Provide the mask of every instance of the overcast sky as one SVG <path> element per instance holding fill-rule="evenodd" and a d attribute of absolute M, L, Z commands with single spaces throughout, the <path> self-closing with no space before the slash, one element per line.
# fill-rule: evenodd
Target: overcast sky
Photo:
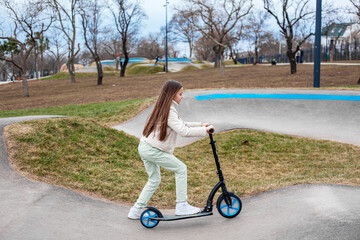
<path fill-rule="evenodd" d="M 165 26 L 165 0 L 142 0 L 142 5 L 148 17 L 144 22 L 144 27 L 142 31 L 142 35 L 145 36 L 151 32 L 155 32 L 159 33 L 162 26 Z M 349 7 L 350 5 L 349 0 L 322 0 L 323 5 L 330 3 L 336 7 Z M 174 6 L 179 6 L 183 0 L 168 0 L 168 21 L 170 21 L 171 17 L 174 13 Z M 257 9 L 263 10 L 263 0 L 253 0 L 254 7 Z M 182 53 L 184 52 L 187 44 L 179 44 L 179 49 Z M 316 9 L 316 0 L 311 0 L 309 6 L 313 6 L 314 9 Z M 274 28 L 277 29 L 277 27 L 274 22 Z"/>
<path fill-rule="evenodd" d="M 148 19 L 144 23 L 146 24 L 146 28 L 144 28 L 144 33 L 153 32 L 159 32 L 161 27 L 165 25 L 165 0 L 142 0 L 142 4 L 143 8 L 148 16 Z M 182 0 L 168 0 L 169 4 L 168 5 L 168 21 L 170 21 L 171 17 L 174 13 L 173 7 L 181 4 Z M 333 5 L 337 7 L 350 6 L 349 0 L 322 0 L 323 5 L 331 1 Z M 253 0 L 254 6 L 255 4 L 256 9 L 263 9 L 263 0 Z M 316 0 L 311 0 L 311 4 L 308 5 L 316 8 Z"/>
<path fill-rule="evenodd" d="M 151 32 L 155 33 L 159 33 L 162 26 L 165 26 L 165 0 L 142 0 L 142 6 L 144 10 L 148 17 L 144 22 L 144 26 L 142 29 L 142 36 L 146 36 Z M 322 0 L 323 5 L 328 4 L 326 3 L 332 2 L 332 6 L 333 5 L 337 7 L 346 7 L 350 6 L 349 0 Z M 174 13 L 174 7 L 179 6 L 182 2 L 182 0 L 168 0 L 169 4 L 168 5 L 168 22 Z M 263 0 L 253 0 L 256 9 L 260 9 L 263 10 Z M 5 27 L 4 21 L 7 21 L 1 16 L 6 14 L 0 9 L 0 24 L 3 23 L 2 27 Z M 182 52 L 181 55 L 183 55 L 187 46 L 179 43 L 178 50 Z M 310 0 L 310 4 L 315 10 L 316 4 L 316 0 Z M 270 27 L 277 31 L 277 27 L 275 23 Z"/>

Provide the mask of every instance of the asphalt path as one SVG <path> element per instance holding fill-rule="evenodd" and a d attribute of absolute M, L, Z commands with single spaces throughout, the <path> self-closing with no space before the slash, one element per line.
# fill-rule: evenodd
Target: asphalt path
<path fill-rule="evenodd" d="M 240 98 L 236 99 L 232 98 L 203 100 L 201 102 L 194 97 L 198 96 L 216 94 L 243 94 L 282 95 L 290 96 L 305 95 L 312 95 L 325 96 L 334 95 L 353 96 L 360 97 L 360 91 L 311 90 L 252 90 L 235 89 L 231 90 L 184 91 L 184 98 L 181 103 L 177 108 L 180 116 L 186 121 L 196 121 L 207 122 L 213 124 L 217 132 L 240 128 L 253 129 L 312 138 L 330 140 L 358 145 L 360 146 L 360 101 L 318 100 L 308 99 L 304 100 L 300 99 L 280 99 L 258 98 Z M 151 112 L 152 106 L 134 118 L 129 121 L 114 128 L 128 133 L 139 138 L 147 118 Z M 177 141 L 178 146 L 184 146 L 200 138 L 185 138 L 179 137 Z"/>
<path fill-rule="evenodd" d="M 230 237 L 240 239 L 360 239 L 360 187 L 324 184 L 300 185 L 282 188 L 242 199 L 243 209 L 239 216 L 233 219 L 225 219 L 215 212 L 213 216 L 172 222 L 162 222 L 154 229 L 146 229 L 137 221 L 127 220 L 127 214 L 130 206 L 123 205 L 92 198 L 67 189 L 24 178 L 16 173 L 9 164 L 6 148 L 3 138 L 3 129 L 6 125 L 21 121 L 55 116 L 35 116 L 31 117 L 8 118 L 0 119 L 0 240 L 33 239 L 186 239 L 216 239 Z M 208 121 L 215 125 L 217 132 L 237 128 L 249 128 L 322 139 L 327 139 L 360 145 L 359 134 L 359 102 L 319 100 L 239 99 L 194 100 L 194 96 L 219 93 L 219 91 L 186 92 L 183 102 L 178 106 L 180 114 L 185 121 Z M 116 128 L 121 129 L 135 136 L 137 131 L 128 132 L 132 123 L 133 129 L 142 129 L 150 108 L 132 120 Z M 253 90 L 257 93 L 276 93 L 297 94 L 288 90 Z M 331 94 L 350 95 L 360 95 L 360 92 L 331 91 Z M 326 91 L 308 91 L 307 94 L 330 94 Z M 228 90 L 233 93 L 252 92 L 248 90 Z M 190 143 L 179 138 L 179 145 Z M 165 210 L 167 214 L 173 210 Z"/>

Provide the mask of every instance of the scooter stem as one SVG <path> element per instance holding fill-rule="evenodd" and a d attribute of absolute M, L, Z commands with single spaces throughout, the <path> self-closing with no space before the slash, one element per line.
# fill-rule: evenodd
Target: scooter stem
<path fill-rule="evenodd" d="M 218 189 L 221 187 L 223 193 L 225 197 L 225 201 L 226 203 L 229 207 L 232 205 L 232 201 L 229 194 L 228 190 L 227 190 L 224 178 L 220 164 L 216 148 L 215 143 L 217 142 L 214 140 L 212 135 L 213 131 L 210 131 L 209 135 L 210 139 L 210 143 L 212 147 L 213 153 L 214 156 L 217 169 L 217 173 L 219 178 L 219 181 L 213 189 L 211 193 L 210 194 L 208 201 L 208 206 L 210 201 L 212 202 L 212 199 Z"/>

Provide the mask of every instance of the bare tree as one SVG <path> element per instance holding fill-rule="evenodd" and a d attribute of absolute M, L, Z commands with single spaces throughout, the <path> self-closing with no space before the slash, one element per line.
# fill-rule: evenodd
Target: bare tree
<path fill-rule="evenodd" d="M 234 63 L 237 64 L 237 56 L 239 52 L 240 47 L 239 46 L 240 40 L 245 37 L 246 37 L 246 34 L 244 32 L 245 26 L 242 22 L 241 24 L 237 29 L 234 33 L 230 33 L 225 36 L 226 41 L 225 41 L 229 50 L 229 54 Z"/>
<path fill-rule="evenodd" d="M 101 60 L 98 53 L 99 45 L 100 20 L 101 16 L 102 6 L 100 5 L 98 0 L 81 0 L 80 14 L 82 22 L 83 32 L 85 44 L 87 48 L 90 52 L 95 62 L 97 67 L 98 77 L 97 85 L 102 85 L 103 75 Z"/>
<path fill-rule="evenodd" d="M 149 33 L 148 36 L 140 41 L 137 47 L 137 55 L 147 57 L 145 58 L 151 59 L 155 59 L 157 55 L 158 56 L 163 56 L 165 52 L 160 43 L 161 43 L 161 38 L 160 40 L 161 35 L 158 33 Z"/>
<path fill-rule="evenodd" d="M 167 45 L 168 53 L 168 57 L 176 57 L 177 52 L 176 49 L 177 40 L 170 34 L 170 36 L 168 33 Z M 166 27 L 164 26 L 160 28 L 160 32 L 159 37 L 162 37 L 162 40 L 160 46 L 166 46 Z M 164 56 L 165 54 L 165 49 L 163 54 Z M 160 34 L 163 33 L 165 34 Z M 168 30 L 169 32 L 169 29 Z"/>
<path fill-rule="evenodd" d="M 173 16 L 171 21 L 170 22 L 169 27 L 170 31 L 170 35 L 175 35 L 175 38 L 180 41 L 187 43 L 189 46 L 189 57 L 191 58 L 192 56 L 193 48 L 198 34 L 195 28 L 192 23 L 188 21 L 189 16 L 189 12 L 179 11 L 178 13 Z"/>
<path fill-rule="evenodd" d="M 5 59 L 6 57 L 13 60 L 13 61 L 17 61 L 19 60 L 14 57 L 17 56 L 18 56 L 20 52 L 20 49 L 16 42 L 11 40 L 8 40 L 0 44 L 0 59 Z M 8 61 L 3 60 L 2 63 L 3 67 L 7 63 L 11 65 L 11 78 L 14 82 L 14 79 L 15 65 Z"/>
<path fill-rule="evenodd" d="M 282 47 L 280 43 L 279 39 L 277 39 L 271 31 L 264 31 L 261 38 L 262 39 L 259 43 L 258 47 L 259 51 L 259 55 L 274 55 L 281 54 L 282 51 Z"/>
<path fill-rule="evenodd" d="M 269 15 L 265 12 L 257 11 L 259 12 L 253 13 L 250 15 L 248 25 L 246 26 L 247 38 L 251 41 L 254 48 L 255 58 L 254 65 L 259 62 L 259 48 L 263 43 L 266 40 L 265 23 L 268 19 Z"/>
<path fill-rule="evenodd" d="M 35 42 L 42 36 L 44 32 L 48 30 L 53 21 L 53 17 L 45 16 L 46 8 L 42 1 L 34 0 L 29 0 L 21 2 L 21 4 L 17 4 L 9 0 L 1 0 L 1 4 L 9 11 L 9 17 L 13 20 L 14 26 L 13 33 L 6 36 L 0 36 L 0 39 L 13 42 L 18 46 L 19 55 L 20 57 L 17 62 L 12 53 L 10 57 L 5 55 L 0 57 L 0 59 L 11 63 L 19 69 L 23 85 L 23 97 L 29 97 L 28 83 L 26 74 L 27 70 L 26 62 L 31 52 L 35 46 Z"/>
<path fill-rule="evenodd" d="M 50 30 L 50 34 L 49 38 L 50 43 L 49 54 L 53 60 L 53 64 L 52 68 L 54 73 L 60 72 L 59 71 L 62 63 L 65 62 L 65 57 L 67 53 L 64 49 L 66 45 L 63 40 L 64 40 L 61 36 L 62 32 L 61 30 L 56 28 L 52 28 L 53 31 Z"/>
<path fill-rule="evenodd" d="M 104 51 L 114 59 L 116 60 L 116 71 L 120 71 L 119 70 L 120 55 L 122 51 L 122 45 L 120 40 L 119 42 L 120 36 L 117 34 L 114 35 L 112 30 L 110 28 L 106 28 L 108 29 L 104 30 L 104 34 L 106 38 L 102 43 L 103 51 Z"/>
<path fill-rule="evenodd" d="M 42 34 L 38 36 L 38 37 L 34 43 L 30 43 L 35 45 L 34 47 L 34 51 L 33 53 L 35 61 L 35 73 L 37 80 L 38 78 L 43 76 L 44 55 L 44 52 L 48 50 L 49 50 L 49 39 Z M 37 61 L 39 54 L 40 56 L 40 64 L 38 64 L 38 61 Z M 37 73 L 40 72 L 40 75 Z"/>
<path fill-rule="evenodd" d="M 360 0 L 349 0 L 351 4 L 352 4 L 354 8 L 350 10 L 350 12 L 356 14 L 359 20 L 360 20 Z"/>
<path fill-rule="evenodd" d="M 49 46 L 50 42 L 47 36 L 46 38 L 43 33 L 42 35 L 40 35 L 38 40 L 36 44 L 40 55 L 40 77 L 44 76 L 43 75 L 44 69 L 44 55 L 45 51 L 46 51 L 50 49 Z"/>
<path fill-rule="evenodd" d="M 136 36 L 137 35 L 141 25 L 141 21 L 146 17 L 146 15 L 141 7 L 140 0 L 133 1 L 127 0 L 113 0 L 114 5 L 111 9 L 115 22 L 116 29 L 120 35 L 122 44 L 122 53 L 124 56 L 124 62 L 120 61 L 121 70 L 120 73 L 120 77 L 124 77 L 127 65 L 129 61 L 130 55 L 130 50 L 131 42 L 135 40 Z"/>
<path fill-rule="evenodd" d="M 237 64 L 238 63 L 237 58 L 238 50 L 237 46 L 239 42 L 237 38 L 228 35 L 227 38 L 227 46 L 229 50 L 229 55 L 235 64 Z"/>
<path fill-rule="evenodd" d="M 215 59 L 213 48 L 213 41 L 209 38 L 206 36 L 202 36 L 195 42 L 194 47 L 195 57 L 201 60 L 206 60 L 206 61 Z"/>
<path fill-rule="evenodd" d="M 75 75 L 75 70 L 74 61 L 76 56 L 80 50 L 80 43 L 78 43 L 76 51 L 76 16 L 79 0 L 63 0 L 65 1 L 57 0 L 47 0 L 47 2 L 54 11 L 57 16 L 58 21 L 61 29 L 64 34 L 66 39 L 68 43 L 68 55 L 66 64 L 71 78 L 71 82 L 74 83 L 76 82 Z"/>
<path fill-rule="evenodd" d="M 296 65 L 295 55 L 297 51 L 299 51 L 300 47 L 308 38 L 314 34 L 312 27 L 315 18 L 313 10 L 309 10 L 309 4 L 310 0 L 284 0 L 277 4 L 272 0 L 263 0 L 265 10 L 275 19 L 277 24 L 280 28 L 280 32 L 286 40 L 287 48 L 287 56 L 289 60 L 290 64 L 291 74 L 295 74 L 297 70 Z M 296 38 L 299 41 L 295 42 Z"/>
<path fill-rule="evenodd" d="M 189 17 L 189 21 L 195 28 L 198 31 L 213 41 L 213 50 L 215 53 L 215 67 L 220 67 L 219 59 L 221 59 L 222 64 L 224 60 L 223 54 L 227 45 L 226 40 L 226 35 L 232 35 L 232 31 L 235 30 L 240 20 L 248 14 L 253 6 L 251 0 L 223 0 L 219 1 L 213 0 L 184 0 L 187 4 L 184 11 Z M 224 72 L 224 63 L 222 65 L 222 72 Z"/>

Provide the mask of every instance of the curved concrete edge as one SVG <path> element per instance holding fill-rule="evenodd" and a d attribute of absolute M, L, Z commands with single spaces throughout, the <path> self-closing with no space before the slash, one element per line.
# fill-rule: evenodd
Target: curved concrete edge
<path fill-rule="evenodd" d="M 119 212 L 122 212 L 124 216 L 128 210 L 127 206 L 120 205 L 107 200 L 95 198 L 67 188 L 48 184 L 43 182 L 27 178 L 21 175 L 11 167 L 3 134 L 4 127 L 19 122 L 39 119 L 54 118 L 61 118 L 66 116 L 46 115 L 31 116 L 4 118 L 0 118 L 0 230 L 0 239 L 8 240 L 27 239 L 115 239 L 114 230 L 127 223 L 127 218 L 119 218 Z M 116 237 L 122 236 L 118 231 Z"/>
<path fill-rule="evenodd" d="M 66 116 L 50 115 L 35 115 L 33 116 L 9 117 L 10 118 L 0 118 L 0 168 L 0 174 L 6 175 L 8 176 L 12 175 L 13 176 L 15 171 L 13 169 L 10 164 L 8 159 L 8 155 L 3 131 L 4 127 L 13 124 L 20 122 L 39 119 L 56 118 L 61 118 Z"/>
<path fill-rule="evenodd" d="M 32 115 L 28 116 L 22 116 L 14 117 L 0 118 L 2 125 L 3 123 L 7 125 L 19 122 L 27 121 L 32 120 L 42 119 L 55 118 L 68 118 L 67 116 L 55 115 Z"/>
<path fill-rule="evenodd" d="M 182 119 L 186 121 L 196 121 L 209 122 L 215 126 L 217 132 L 226 131 L 236 129 L 250 129 L 310 138 L 335 141 L 352 144 L 360 146 L 360 129 L 357 125 L 360 120 L 360 110 L 359 103 L 355 101 L 323 100 L 281 99 L 225 99 L 205 100 L 199 101 L 195 99 L 195 96 L 217 94 L 243 94 L 247 93 L 266 94 L 306 94 L 329 95 L 347 95 L 360 96 L 360 91 L 324 90 L 262 89 L 223 89 L 219 90 L 207 90 L 185 91 L 183 101 L 177 108 Z M 138 138 L 142 135 L 142 130 L 153 106 L 151 106 L 136 117 L 128 121 L 113 128 L 123 131 Z M 177 147 L 182 147 L 202 138 L 185 138 L 178 136 L 177 143 Z"/>

